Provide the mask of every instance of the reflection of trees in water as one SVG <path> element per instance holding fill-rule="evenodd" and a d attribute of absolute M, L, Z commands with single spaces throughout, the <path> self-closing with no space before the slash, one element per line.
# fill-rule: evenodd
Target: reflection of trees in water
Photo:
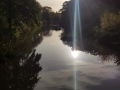
<path fill-rule="evenodd" d="M 57 26 L 53 26 L 47 25 L 42 27 L 42 32 L 40 33 L 44 36 L 48 36 L 46 37 L 52 36 L 52 32 L 53 30 L 57 31 L 61 30 L 61 27 Z"/>
<path fill-rule="evenodd" d="M 103 62 L 108 61 L 109 62 L 110 61 L 114 61 L 115 64 L 116 62 L 117 66 L 120 66 L 120 52 L 116 52 L 112 53 L 111 51 L 111 54 L 107 55 L 99 55 L 101 61 Z"/>
<path fill-rule="evenodd" d="M 60 27 L 56 26 L 44 25 L 46 26 L 42 26 L 41 30 L 35 33 L 36 34 L 32 37 L 32 41 L 34 45 L 35 43 L 37 45 L 42 42 L 44 36 L 47 37 L 53 36 L 52 35 L 52 30 L 58 29 L 62 29 Z"/>
<path fill-rule="evenodd" d="M 40 33 L 44 36 L 47 36 L 48 37 L 52 35 L 52 31 L 50 30 L 50 26 L 48 24 L 47 26 L 43 26 L 42 28 L 42 32 Z"/>
<path fill-rule="evenodd" d="M 41 34 L 40 33 L 41 30 L 36 30 L 36 32 L 32 33 L 29 34 L 29 32 L 26 37 L 22 38 L 19 42 L 21 43 L 16 43 L 14 47 L 14 49 L 12 53 L 13 55 L 10 54 L 10 57 L 5 57 L 8 59 L 6 60 L 11 60 L 17 56 L 19 56 L 21 59 L 21 57 L 25 57 L 26 58 L 29 54 L 37 45 L 41 43 L 43 39 L 43 35 Z"/>
<path fill-rule="evenodd" d="M 46 36 L 51 36 L 52 34 L 49 27 L 43 27 L 43 28 L 37 31 L 33 34 L 29 36 L 22 41 L 22 43 L 20 43 L 19 42 L 18 47 L 15 48 L 15 50 L 14 54 L 18 56 L 13 58 L 15 59 L 13 59 L 1 64 L 0 67 L 0 73 L 1 71 L 0 78 L 0 88 L 3 90 L 33 90 L 33 87 L 34 89 L 36 83 L 38 82 L 39 78 L 38 79 L 38 74 L 41 70 L 42 69 L 40 65 L 39 66 L 39 61 L 41 57 L 41 54 L 35 54 L 35 49 L 29 57 L 29 53 L 33 50 L 32 49 L 35 47 L 42 42 L 42 41 L 45 35 Z M 21 59 L 19 62 L 18 60 L 21 58 Z M 31 39 L 32 37 L 32 41 Z"/>
<path fill-rule="evenodd" d="M 33 36 L 27 36 L 29 37 L 25 40 L 23 40 L 23 42 L 18 45 L 15 49 L 16 49 L 15 52 L 17 51 L 18 52 L 14 54 L 17 54 L 19 55 L 19 57 L 23 57 L 24 54 L 24 57 L 27 57 L 33 48 L 34 48 L 38 45 L 43 41 L 44 36 L 51 36 L 52 34 L 52 32 L 51 32 L 49 27 L 47 25 L 46 27 L 42 27 L 39 31 L 38 29 L 34 34 L 31 35 Z"/>
<path fill-rule="evenodd" d="M 120 51 L 119 50 L 115 50 L 111 48 L 109 48 L 103 45 L 100 45 L 97 41 L 93 40 L 84 39 L 82 43 L 83 43 L 83 47 L 80 45 L 82 45 L 79 39 L 78 41 L 77 39 L 76 44 L 76 49 L 84 52 L 89 53 L 96 56 L 99 56 L 99 59 L 103 62 L 113 61 L 118 65 L 120 65 Z M 72 38 L 71 40 L 68 36 L 67 39 L 64 35 L 64 37 L 61 37 L 61 39 L 65 45 L 67 45 L 71 47 L 72 47 L 73 50 L 73 45 Z"/>
<path fill-rule="evenodd" d="M 0 80 L 0 88 L 3 90 L 33 90 L 33 87 L 34 89 L 36 83 L 38 82 L 40 78 L 38 78 L 38 74 L 42 69 L 40 65 L 39 66 L 39 61 L 41 58 L 41 54 L 35 54 L 35 49 L 30 56 L 21 60 L 20 62 L 17 60 L 11 61 L 13 62 L 8 62 L 5 64 L 0 66 L 0 73 L 1 71 Z"/>
<path fill-rule="evenodd" d="M 38 32 L 34 34 L 32 38 L 32 44 L 34 47 L 41 43 L 43 39 L 43 35 L 40 33 Z"/>

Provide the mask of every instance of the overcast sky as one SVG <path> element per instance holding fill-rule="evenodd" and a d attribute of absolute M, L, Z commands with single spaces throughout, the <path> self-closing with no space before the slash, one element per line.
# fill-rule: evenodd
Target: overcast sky
<path fill-rule="evenodd" d="M 57 11 L 62 8 L 62 4 L 66 1 L 70 1 L 68 0 L 36 0 L 41 3 L 40 4 L 43 6 L 48 6 L 52 7 L 53 12 L 54 11 Z"/>

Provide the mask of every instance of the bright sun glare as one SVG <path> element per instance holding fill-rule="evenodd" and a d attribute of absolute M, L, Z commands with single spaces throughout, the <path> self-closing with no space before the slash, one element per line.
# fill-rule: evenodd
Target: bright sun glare
<path fill-rule="evenodd" d="M 73 52 L 72 50 L 72 55 L 74 58 L 78 58 L 77 57 L 79 53 L 79 52 L 75 50 Z"/>

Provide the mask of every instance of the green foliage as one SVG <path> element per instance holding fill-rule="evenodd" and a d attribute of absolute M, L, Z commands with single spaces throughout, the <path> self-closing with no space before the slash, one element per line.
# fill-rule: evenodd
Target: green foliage
<path fill-rule="evenodd" d="M 56 13 L 52 11 L 52 8 L 47 6 L 43 7 L 35 0 L 0 0 L 0 42 L 0 57 L 3 56 L 7 55 L 5 54 L 10 54 L 14 49 L 16 47 L 14 47 L 18 40 L 19 42 L 23 36 L 29 33 L 29 32 L 33 32 L 34 29 L 34 32 L 36 28 L 46 24 L 58 24 L 58 23 L 60 20 L 60 13 Z"/>
<path fill-rule="evenodd" d="M 6 8 L 4 3 L 2 2 L 0 2 L 0 29 L 7 29 L 6 28 L 8 27 L 7 16 Z M 3 31 L 0 30 L 0 31 L 1 32 Z"/>
<path fill-rule="evenodd" d="M 61 14 L 57 12 L 51 12 L 51 20 L 53 25 L 59 25 L 60 20 L 61 16 Z"/>
<path fill-rule="evenodd" d="M 120 15 L 119 11 L 116 13 L 108 11 L 105 11 L 101 16 L 100 25 L 99 30 L 96 30 L 96 34 L 99 35 L 96 37 L 99 37 L 102 41 L 113 42 L 119 42 L 119 37 L 120 39 L 119 35 L 120 37 Z"/>
<path fill-rule="evenodd" d="M 51 15 L 52 9 L 53 8 L 49 7 L 46 6 L 42 8 L 42 20 L 45 21 L 50 24 L 51 22 Z"/>
<path fill-rule="evenodd" d="M 117 42 L 120 35 L 120 11 L 119 13 L 120 7 L 120 1 L 118 0 L 79 0 L 79 8 L 81 24 L 82 32 L 82 36 L 88 38 L 95 38 L 95 36 L 98 40 L 100 37 L 101 41 L 103 38 L 109 41 L 110 40 L 114 41 L 117 40 Z M 69 33 L 73 33 L 74 17 L 75 11 L 74 9 L 75 5 L 75 1 L 77 0 L 72 0 L 68 1 L 65 1 L 63 4 L 62 9 L 60 9 L 61 17 L 61 19 L 60 26 L 64 28 L 64 32 Z M 76 29 L 77 33 L 79 33 L 79 28 Z M 81 35 L 78 35 L 78 39 L 79 37 Z M 78 24 L 77 20 L 76 23 L 76 24 Z"/>
<path fill-rule="evenodd" d="M 94 27 L 98 25 L 100 17 L 100 15 L 104 9 L 107 9 L 102 7 L 104 7 L 104 4 L 101 2 L 97 0 L 79 0 L 79 8 L 80 16 L 79 16 L 81 21 L 83 33 L 86 34 L 90 31 L 89 30 L 93 29 Z M 75 3 L 76 0 L 69 0 L 71 1 L 67 1 L 63 3 L 63 6 L 61 10 L 60 9 L 61 14 L 62 18 L 61 16 L 61 21 L 60 25 L 64 28 L 65 28 L 65 31 L 71 31 L 69 32 L 73 31 L 73 27 L 74 23 L 73 24 L 74 20 L 74 16 L 75 10 L 74 11 Z M 77 21 L 76 23 L 78 23 Z"/>
<path fill-rule="evenodd" d="M 20 37 L 20 33 L 19 29 L 16 29 L 14 33 L 15 38 L 19 39 L 18 38 Z"/>
<path fill-rule="evenodd" d="M 46 6 L 42 8 L 42 17 L 43 25 L 50 24 L 54 25 L 58 25 L 60 21 L 61 14 L 57 12 L 53 12 L 51 7 Z"/>
<path fill-rule="evenodd" d="M 35 0 L 0 0 L 0 42 L 1 40 L 0 44 L 1 48 L 0 46 L 0 57 L 5 55 L 8 53 L 12 52 L 12 51 L 14 47 L 14 45 L 17 40 L 15 39 L 19 39 L 23 35 L 26 33 L 27 33 L 33 29 L 35 29 L 37 27 L 41 26 L 41 22 L 42 18 L 41 14 L 42 6 Z"/>
<path fill-rule="evenodd" d="M 105 11 L 101 17 L 101 29 L 104 30 L 109 31 L 114 30 L 114 31 L 119 29 L 120 27 L 120 13 L 116 13 Z"/>
<path fill-rule="evenodd" d="M 30 28 L 33 27 L 35 28 L 36 26 L 40 26 L 41 22 L 40 24 L 41 18 L 41 10 L 42 8 L 40 4 L 35 0 L 27 1 L 29 0 L 24 1 L 26 0 L 14 0 L 16 1 L 12 0 L 10 1 L 8 0 L 1 0 L 0 3 L 0 35 L 1 33 L 0 38 L 1 38 L 5 35 L 11 35 L 7 37 L 13 37 L 13 38 L 15 37 L 16 39 L 16 31 L 20 33 L 18 34 L 20 34 L 30 31 Z M 18 37 L 19 36 L 21 35 L 17 35 L 17 39 Z"/>

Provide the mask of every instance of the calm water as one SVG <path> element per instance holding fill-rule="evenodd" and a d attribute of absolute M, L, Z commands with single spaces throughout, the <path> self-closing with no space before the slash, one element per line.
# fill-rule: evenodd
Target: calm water
<path fill-rule="evenodd" d="M 1 90 L 75 90 L 76 87 L 77 89 L 78 90 L 120 90 L 120 78 L 119 61 L 119 57 L 116 55 L 114 55 L 118 53 L 111 53 L 108 48 L 104 49 L 105 47 L 96 46 L 91 41 L 91 44 L 85 43 L 86 44 L 83 43 L 84 47 L 85 48 L 80 51 L 79 52 L 80 48 L 76 51 L 72 51 L 71 45 L 71 41 L 62 41 L 60 38 L 62 31 L 51 31 L 47 32 L 47 31 L 42 33 L 38 32 L 30 38 L 31 42 L 31 43 L 24 44 L 27 45 L 19 48 L 23 52 L 20 52 L 25 54 L 21 55 L 21 54 L 13 60 L 6 63 L 1 64 L 0 69 L 0 84 Z M 24 52 L 28 49 L 32 49 L 28 52 Z M 22 48 L 24 48 L 24 50 L 21 49 Z M 36 49 L 36 51 L 32 50 Z M 27 48 L 30 47 L 32 48 Z"/>

